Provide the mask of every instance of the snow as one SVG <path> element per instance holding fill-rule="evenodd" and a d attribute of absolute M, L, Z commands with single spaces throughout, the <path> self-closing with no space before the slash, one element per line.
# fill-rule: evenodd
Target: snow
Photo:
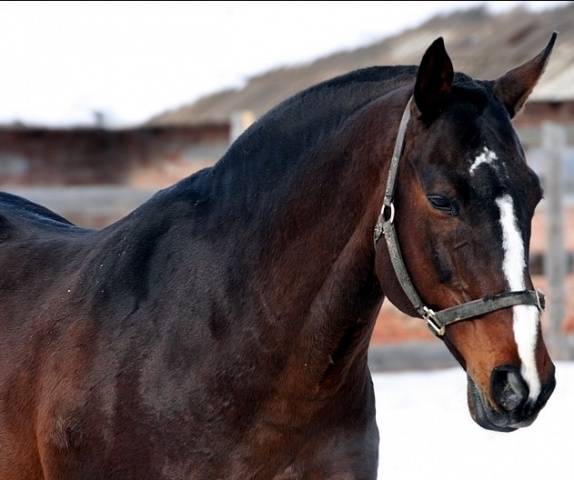
<path fill-rule="evenodd" d="M 574 434 L 574 362 L 557 363 L 557 387 L 549 402 L 532 426 L 510 433 L 500 433 L 484 430 L 471 420 L 466 401 L 466 376 L 461 368 L 431 372 L 373 374 L 377 400 L 377 420 L 381 437 L 379 467 L 379 479 L 390 480 L 420 479 L 431 480 L 494 480 L 512 478 L 524 480 L 546 478 L 554 479 L 571 477 L 571 466 L 567 462 Z"/>

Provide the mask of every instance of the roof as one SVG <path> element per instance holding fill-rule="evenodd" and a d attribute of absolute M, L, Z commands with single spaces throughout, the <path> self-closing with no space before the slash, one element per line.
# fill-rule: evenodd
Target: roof
<path fill-rule="evenodd" d="M 227 121 L 233 112 L 251 109 L 258 117 L 283 100 L 303 89 L 332 77 L 363 67 L 377 65 L 418 64 L 425 50 L 436 37 L 443 36 L 456 69 L 478 78 L 493 79 L 537 54 L 546 44 L 552 31 L 560 31 L 556 47 L 544 76 L 531 97 L 532 101 L 555 101 L 574 100 L 574 2 L 559 8 L 537 12 L 519 8 L 497 15 L 492 14 L 482 7 L 433 18 L 422 25 L 368 46 L 351 51 L 342 51 L 319 59 L 307 64 L 277 69 L 251 78 L 243 88 L 221 91 L 204 97 L 189 105 L 185 105 L 152 118 L 149 123 L 160 125 L 192 124 L 217 121 Z"/>

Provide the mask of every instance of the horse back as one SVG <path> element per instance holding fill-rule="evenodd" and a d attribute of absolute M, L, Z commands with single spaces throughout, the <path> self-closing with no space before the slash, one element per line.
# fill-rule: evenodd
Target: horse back
<path fill-rule="evenodd" d="M 0 234 L 4 234 L 4 241 L 7 234 L 8 230 L 12 229 L 13 234 L 18 233 L 22 236 L 40 230 L 47 232 L 56 229 L 66 228 L 69 230 L 83 230 L 73 224 L 63 217 L 45 207 L 19 196 L 4 192 L 0 192 Z"/>

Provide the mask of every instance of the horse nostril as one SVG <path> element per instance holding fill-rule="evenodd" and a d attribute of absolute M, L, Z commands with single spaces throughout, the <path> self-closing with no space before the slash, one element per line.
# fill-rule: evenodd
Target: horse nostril
<path fill-rule="evenodd" d="M 520 373 L 519 368 L 512 366 L 502 366 L 496 368 L 492 374 L 492 394 L 495 401 L 504 411 L 511 412 L 516 410 L 528 399 L 528 388 Z"/>

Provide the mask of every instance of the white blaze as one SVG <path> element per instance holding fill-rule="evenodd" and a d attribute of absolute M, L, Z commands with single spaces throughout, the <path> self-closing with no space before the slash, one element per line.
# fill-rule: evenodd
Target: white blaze
<path fill-rule="evenodd" d="M 517 346 L 518 353 L 522 363 L 521 370 L 522 375 L 529 387 L 529 398 L 534 401 L 539 395 L 541 386 L 536 363 L 535 351 L 537 342 L 539 315 L 538 309 L 534 306 L 526 305 L 513 306 L 513 323 L 514 335 Z M 503 270 L 511 291 L 517 291 L 526 289 L 524 280 L 525 260 L 525 251 L 523 238 L 517 226 L 512 196 L 504 195 L 495 201 L 500 209 L 500 220 L 502 231 L 504 258 L 503 263 Z"/>
<path fill-rule="evenodd" d="M 470 167 L 469 174 L 473 174 L 477 167 L 483 164 L 492 164 L 492 162 L 498 158 L 495 152 L 492 151 L 486 147 L 484 147 L 483 151 L 476 157 L 474 161 Z"/>

